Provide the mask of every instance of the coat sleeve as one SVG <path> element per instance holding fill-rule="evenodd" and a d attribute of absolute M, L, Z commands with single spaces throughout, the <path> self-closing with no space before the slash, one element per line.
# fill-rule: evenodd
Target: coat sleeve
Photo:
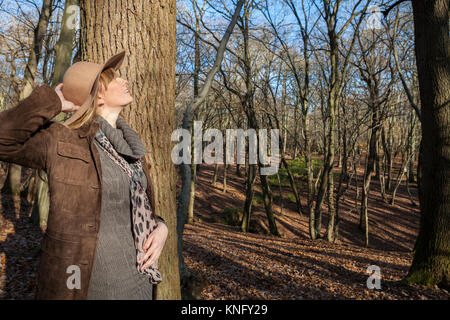
<path fill-rule="evenodd" d="M 50 137 L 50 133 L 45 130 L 50 124 L 50 120 L 60 113 L 62 108 L 60 99 L 54 90 L 47 85 L 43 85 L 34 89 L 29 97 L 22 100 L 15 106 L 0 113 L 0 160 L 32 168 L 42 169 L 47 170 L 47 153 Z"/>

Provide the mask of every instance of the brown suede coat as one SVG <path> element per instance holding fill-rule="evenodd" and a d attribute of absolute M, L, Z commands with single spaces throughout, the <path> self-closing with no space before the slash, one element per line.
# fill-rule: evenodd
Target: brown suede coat
<path fill-rule="evenodd" d="M 61 103 L 59 97 L 51 87 L 44 85 L 35 89 L 29 97 L 23 100 L 16 106 L 0 113 L 0 160 L 17 164 L 27 167 L 46 170 L 49 179 L 50 205 L 47 229 L 41 245 L 41 258 L 38 276 L 36 299 L 86 299 L 96 251 L 101 212 L 102 176 L 98 151 L 94 144 L 94 137 L 99 127 L 98 123 L 87 124 L 78 129 L 72 130 L 57 122 L 49 121 L 61 112 Z M 153 184 L 148 171 L 148 164 L 143 157 L 143 167 L 148 183 L 147 192 L 152 209 L 156 214 Z M 73 270 L 68 273 L 68 266 L 78 266 L 80 270 L 80 289 L 69 289 L 67 285 L 68 279 L 74 274 Z"/>

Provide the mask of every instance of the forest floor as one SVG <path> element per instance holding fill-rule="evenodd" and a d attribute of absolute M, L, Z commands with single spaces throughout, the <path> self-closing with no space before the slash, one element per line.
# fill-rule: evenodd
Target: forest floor
<path fill-rule="evenodd" d="M 403 285 L 399 282 L 406 276 L 413 258 L 412 250 L 419 230 L 420 216 L 419 208 L 410 201 L 404 182 L 399 186 L 394 206 L 382 201 L 379 180 L 372 179 L 369 201 L 369 247 L 365 248 L 365 236 L 359 229 L 359 208 L 355 209 L 355 186 L 351 184 L 341 201 L 340 214 L 339 240 L 337 244 L 330 244 L 324 239 L 313 241 L 309 239 L 309 217 L 298 214 L 294 200 L 286 196 L 292 191 L 287 185 L 282 187 L 283 209 L 280 215 L 279 185 L 271 185 L 274 198 L 273 209 L 277 226 L 282 237 L 253 233 L 243 233 L 238 226 L 232 226 L 220 222 L 225 208 L 242 208 L 245 200 L 245 178 L 236 176 L 236 166 L 231 164 L 227 170 L 227 191 L 223 194 L 223 165 L 219 169 L 216 185 L 212 186 L 215 165 L 203 165 L 197 177 L 194 223 L 185 226 L 183 238 L 183 254 L 186 264 L 191 271 L 203 275 L 207 284 L 201 292 L 202 299 L 422 299 L 450 299 L 450 294 L 446 290 L 415 285 Z M 367 280 L 370 275 L 366 268 L 372 265 L 378 266 L 381 274 L 381 290 L 367 288 Z M 253 201 L 252 218 L 268 231 L 266 214 L 263 203 Z M 415 183 L 410 188 L 414 202 L 418 204 L 418 193 Z M 328 218 L 324 209 L 322 236 L 326 233 Z M 362 167 L 358 171 L 358 184 L 361 188 L 363 171 Z M 304 196 L 301 203 L 306 207 Z"/>
<path fill-rule="evenodd" d="M 330 244 L 325 240 L 309 241 L 308 226 L 308 217 L 297 214 L 295 203 L 287 197 L 291 188 L 283 187 L 283 211 L 280 215 L 279 196 L 274 202 L 273 208 L 278 229 L 283 236 L 279 237 L 263 234 L 241 232 L 238 227 L 222 223 L 224 208 L 242 208 L 245 198 L 245 181 L 243 177 L 237 177 L 234 164 L 229 166 L 227 177 L 227 193 L 222 192 L 222 165 L 215 187 L 211 183 L 215 166 L 204 164 L 198 175 L 195 206 L 195 222 L 185 226 L 183 238 L 183 255 L 189 270 L 202 275 L 205 282 L 200 296 L 205 299 L 450 299 L 450 294 L 442 289 L 400 285 L 399 281 L 406 275 L 413 256 L 412 251 L 419 226 L 420 214 L 418 208 L 412 204 L 403 185 L 398 190 L 395 205 L 386 204 L 381 199 L 378 181 L 373 181 L 369 202 L 370 239 L 368 248 L 364 248 L 364 236 L 358 228 L 359 214 L 354 208 L 355 188 L 351 185 L 341 202 L 340 210 L 341 220 L 338 244 Z M 42 235 L 40 229 L 29 222 L 31 207 L 23 194 L 20 200 L 20 210 L 15 212 L 13 198 L 2 195 L 0 203 L 0 294 L 0 299 L 33 299 L 36 282 L 36 273 L 39 263 L 38 254 Z M 381 289 L 367 289 L 368 268 L 372 265 L 379 266 L 381 275 Z M 264 205 L 255 201 L 253 205 L 252 219 L 267 228 Z M 324 212 L 322 234 L 326 232 L 327 216 Z M 274 196 L 279 195 L 279 186 L 271 185 Z M 418 204 L 417 189 L 411 188 L 414 199 Z M 4 180 L 4 173 L 0 168 L 0 187 Z"/>

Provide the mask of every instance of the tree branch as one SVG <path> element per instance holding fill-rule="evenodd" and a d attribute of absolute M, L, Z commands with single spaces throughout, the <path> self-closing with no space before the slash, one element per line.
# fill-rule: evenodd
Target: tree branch
<path fill-rule="evenodd" d="M 397 1 L 386 9 L 387 10 L 382 11 L 384 17 L 386 18 L 390 11 L 398 5 L 404 2 L 409 1 L 411 0 L 399 0 Z"/>

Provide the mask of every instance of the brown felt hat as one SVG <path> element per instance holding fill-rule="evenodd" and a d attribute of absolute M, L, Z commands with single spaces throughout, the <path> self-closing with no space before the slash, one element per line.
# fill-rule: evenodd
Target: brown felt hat
<path fill-rule="evenodd" d="M 78 62 L 69 67 L 65 73 L 63 79 L 63 85 L 62 92 L 66 100 L 70 101 L 76 105 L 81 106 L 71 117 L 63 123 L 67 125 L 75 121 L 83 115 L 92 103 L 97 94 L 100 76 L 103 71 L 109 68 L 113 68 L 114 70 L 118 70 L 122 63 L 125 55 L 125 50 L 108 59 L 104 64 L 100 64 L 89 62 Z"/>

